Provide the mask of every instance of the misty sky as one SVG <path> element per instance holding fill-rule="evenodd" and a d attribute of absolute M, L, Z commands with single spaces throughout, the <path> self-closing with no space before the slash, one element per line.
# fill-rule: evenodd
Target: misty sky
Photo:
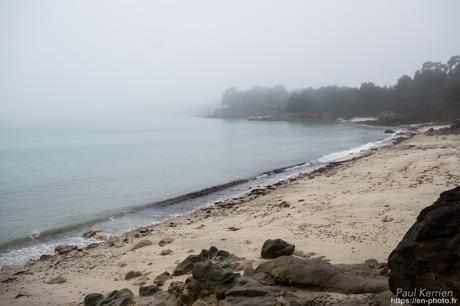
<path fill-rule="evenodd" d="M 460 54 L 459 26 L 460 1 L 420 0 L 364 1 L 261 1 L 240 0 L 224 1 L 170 1 L 115 1 L 45 1 L 0 0 L 0 114 L 5 115 L 44 115 L 87 114 L 168 110 L 199 110 L 201 106 L 220 102 L 222 92 L 231 85 L 245 90 L 255 85 L 270 86 L 283 83 L 288 89 L 334 84 L 356 86 L 365 81 L 391 85 L 403 74 L 412 74 L 425 60 L 446 61 L 451 55 Z"/>

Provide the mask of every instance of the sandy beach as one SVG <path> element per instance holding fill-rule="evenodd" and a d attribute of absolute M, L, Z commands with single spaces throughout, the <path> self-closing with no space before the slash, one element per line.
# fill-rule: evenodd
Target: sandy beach
<path fill-rule="evenodd" d="M 303 175 L 294 180 L 255 190 L 240 198 L 228 200 L 208 208 L 197 210 L 188 215 L 175 218 L 160 224 L 130 232 L 91 248 L 75 251 L 18 267 L 4 267 L 0 274 L 0 305 L 78 305 L 86 295 L 93 292 L 108 292 L 115 289 L 128 288 L 137 294 L 139 285 L 143 282 L 148 283 L 164 271 L 172 272 L 177 264 L 190 254 L 214 246 L 244 258 L 254 266 L 264 261 L 260 256 L 260 249 L 266 239 L 281 238 L 295 245 L 296 253 L 303 256 L 324 258 L 333 263 L 359 263 L 372 258 L 385 263 L 389 254 L 397 245 L 422 209 L 435 201 L 440 193 L 460 184 L 460 135 L 428 136 L 418 130 L 413 137 L 392 146 L 370 151 L 363 156 L 347 162 L 335 164 L 310 174 Z M 141 277 L 125 280 L 125 274 L 130 270 L 143 272 Z M 132 251 L 133 245 L 146 239 L 152 243 Z M 66 282 L 48 285 L 49 280 L 61 275 Z M 185 280 L 185 274 L 172 280 Z M 165 238 L 163 246 L 158 243 Z"/>

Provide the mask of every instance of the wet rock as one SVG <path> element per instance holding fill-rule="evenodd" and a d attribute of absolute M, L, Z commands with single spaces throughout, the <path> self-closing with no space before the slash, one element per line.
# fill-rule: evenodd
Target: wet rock
<path fill-rule="evenodd" d="M 153 244 L 150 240 L 144 239 L 142 240 L 141 240 L 135 243 L 133 247 L 132 246 L 131 251 L 148 246 L 152 245 Z"/>
<path fill-rule="evenodd" d="M 143 286 L 139 287 L 139 295 L 142 296 L 151 296 L 155 294 L 156 292 L 160 291 L 160 288 L 158 286 L 154 285 L 149 285 L 151 286 Z"/>
<path fill-rule="evenodd" d="M 154 284 L 158 286 L 163 286 L 166 281 L 172 278 L 169 272 L 165 271 L 159 275 L 154 279 Z"/>
<path fill-rule="evenodd" d="M 286 285 L 295 285 L 315 287 L 321 290 L 330 289 L 340 292 L 351 293 L 375 293 L 384 291 L 388 289 L 387 281 L 385 277 L 372 273 L 372 270 L 366 265 L 333 265 L 326 261 L 321 259 L 303 259 L 291 256 L 282 256 L 268 262 L 263 263 L 256 268 L 256 272 L 265 272 L 272 276 L 276 283 Z"/>
<path fill-rule="evenodd" d="M 281 239 L 275 239 L 273 240 L 269 239 L 264 242 L 264 243 L 261 250 L 261 256 L 262 258 L 271 259 L 276 258 L 282 256 L 288 256 L 293 254 L 294 252 L 295 246 Z"/>
<path fill-rule="evenodd" d="M 390 255 L 388 260 L 390 289 L 396 296 L 398 288 L 409 292 L 415 288 L 427 288 L 427 290 L 439 290 L 452 291 L 455 298 L 460 298 L 460 261 L 458 260 L 460 252 L 460 186 L 442 193 L 439 198 L 431 205 L 422 210 L 417 218 L 416 222 L 408 231 L 396 248 Z M 420 298 L 420 291 L 415 291 Z"/>
<path fill-rule="evenodd" d="M 139 271 L 134 271 L 132 270 L 128 272 L 125 275 L 125 280 L 128 280 L 139 277 L 143 275 L 143 273 Z"/>
<path fill-rule="evenodd" d="M 171 237 L 164 237 L 166 238 L 162 238 L 158 243 L 158 245 L 162 247 L 163 246 L 164 246 L 173 242 L 175 240 Z"/>
<path fill-rule="evenodd" d="M 60 255 L 64 255 L 74 250 L 77 250 L 77 246 L 75 245 L 60 245 L 55 248 L 55 252 Z"/>
<path fill-rule="evenodd" d="M 386 134 L 391 134 L 395 133 L 395 131 L 391 129 L 387 129 L 383 132 Z"/>
<path fill-rule="evenodd" d="M 87 244 L 86 249 L 92 249 L 97 247 L 102 244 L 98 243 L 92 243 L 88 245 Z"/>
<path fill-rule="evenodd" d="M 84 233 L 83 233 L 82 237 L 87 238 L 91 238 L 95 237 L 100 233 L 103 231 L 100 229 L 91 229 L 89 230 Z"/>
<path fill-rule="evenodd" d="M 66 282 L 67 281 L 63 276 L 59 275 L 59 276 L 52 278 L 44 282 L 47 284 L 61 284 Z"/>
<path fill-rule="evenodd" d="M 87 306 L 97 306 L 99 303 L 104 297 L 102 294 L 96 293 L 93 293 L 86 295 L 84 299 L 84 305 Z"/>
<path fill-rule="evenodd" d="M 40 261 L 44 261 L 54 258 L 54 255 L 46 254 L 42 255 L 41 255 L 39 259 Z"/>

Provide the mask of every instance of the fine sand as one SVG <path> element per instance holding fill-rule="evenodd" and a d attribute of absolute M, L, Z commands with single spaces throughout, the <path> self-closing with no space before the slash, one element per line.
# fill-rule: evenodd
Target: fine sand
<path fill-rule="evenodd" d="M 118 241 L 103 244 L 91 249 L 87 249 L 18 267 L 3 268 L 0 274 L 0 305 L 74 305 L 80 303 L 86 294 L 94 292 L 105 293 L 115 289 L 130 288 L 136 295 L 138 286 L 133 284 L 140 279 L 125 280 L 125 274 L 131 270 L 143 272 L 145 281 L 150 282 L 157 275 L 165 271 L 172 272 L 176 264 L 190 254 L 214 246 L 253 261 L 254 266 L 263 261 L 260 257 L 260 248 L 266 239 L 281 238 L 296 245 L 297 251 L 316 256 L 323 256 L 333 263 L 358 263 L 371 258 L 386 262 L 388 256 L 415 220 L 421 209 L 433 203 L 441 192 L 460 184 L 460 135 L 428 136 L 418 132 L 415 136 L 391 147 L 371 151 L 363 157 L 339 164 L 267 189 L 256 190 L 243 197 L 195 211 L 188 215 L 175 218 L 144 231 L 134 231 L 126 234 Z M 153 244 L 132 251 L 133 244 L 143 239 L 150 240 Z M 44 281 L 60 275 L 67 280 L 61 284 L 48 284 Z M 172 237 L 174 241 L 162 247 L 157 244 L 163 237 Z M 160 255 L 165 248 L 173 251 L 168 255 Z M 183 280 L 184 276 L 175 279 Z"/>

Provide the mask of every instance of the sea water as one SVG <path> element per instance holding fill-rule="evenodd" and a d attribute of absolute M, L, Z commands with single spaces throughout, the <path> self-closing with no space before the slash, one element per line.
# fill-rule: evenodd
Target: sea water
<path fill-rule="evenodd" d="M 167 115 L 163 114 L 84 119 L 80 118 L 66 119 L 2 120 L 0 124 L 0 265 L 21 262 L 45 253 L 52 253 L 55 245 L 62 243 L 86 244 L 92 241 L 81 238 L 81 232 L 92 226 L 102 228 L 108 233 L 117 233 L 137 226 L 155 223 L 198 207 L 210 205 L 216 201 L 243 193 L 255 186 L 271 183 L 338 159 L 345 158 L 375 146 L 388 144 L 392 137 L 384 134 L 385 127 L 350 124 L 317 124 L 217 119 L 183 115 Z M 218 187 L 196 194 L 189 194 L 212 186 Z"/>

